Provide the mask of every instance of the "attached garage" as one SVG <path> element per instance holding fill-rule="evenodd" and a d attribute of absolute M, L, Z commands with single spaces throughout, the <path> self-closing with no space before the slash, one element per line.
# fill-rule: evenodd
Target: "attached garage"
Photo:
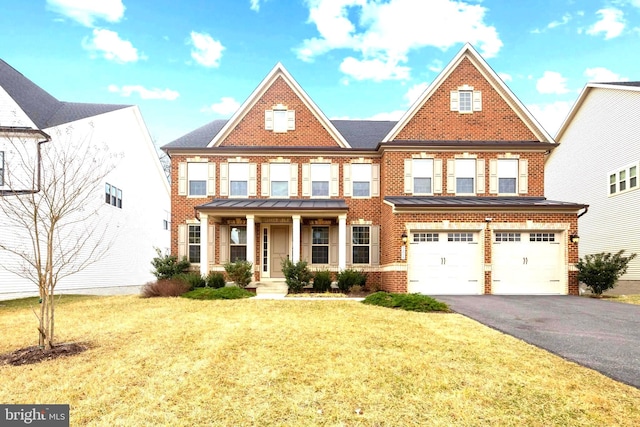
<path fill-rule="evenodd" d="M 482 294 L 484 290 L 483 255 L 478 232 L 425 231 L 411 232 L 409 243 L 408 264 L 408 292 L 413 293 L 420 293 L 430 295 L 465 294 Z"/>
<path fill-rule="evenodd" d="M 492 294 L 567 294 L 565 259 L 565 250 L 563 243 L 562 232 L 546 231 L 494 231 L 492 238 Z"/>

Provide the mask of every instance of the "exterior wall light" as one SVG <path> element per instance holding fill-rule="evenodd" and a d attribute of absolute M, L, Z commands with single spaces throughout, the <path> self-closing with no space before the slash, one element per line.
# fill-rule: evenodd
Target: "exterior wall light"
<path fill-rule="evenodd" d="M 406 232 L 403 232 L 401 236 L 401 240 L 403 245 L 407 245 L 406 244 L 408 240 L 408 236 Z"/>
<path fill-rule="evenodd" d="M 569 237 L 570 241 L 575 244 L 579 243 L 580 237 L 576 234 L 571 234 Z"/>

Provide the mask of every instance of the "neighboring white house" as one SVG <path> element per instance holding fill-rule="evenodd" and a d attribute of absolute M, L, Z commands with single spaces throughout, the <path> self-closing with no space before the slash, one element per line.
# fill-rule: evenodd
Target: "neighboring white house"
<path fill-rule="evenodd" d="M 37 190 L 37 177 L 28 178 L 22 182 L 34 184 L 16 189 L 9 180 L 12 167 L 16 168 L 20 150 L 26 153 L 36 153 L 39 146 L 43 149 L 52 144 L 71 144 L 81 148 L 87 144 L 104 147 L 116 166 L 95 189 L 95 197 L 87 204 L 99 207 L 94 221 L 108 224 L 108 233 L 103 238 L 111 242 L 108 251 L 85 269 L 60 281 L 56 291 L 118 286 L 141 285 L 153 279 L 151 261 L 156 254 L 154 247 L 167 251 L 170 245 L 170 188 L 145 124 L 137 106 L 60 102 L 0 59 L 0 174 L 0 203 L 7 203 L 8 198 L 17 197 L 10 192 Z M 18 258 L 5 251 L 0 251 L 0 294 L 38 292 L 36 285 L 12 272 L 18 264 Z M 0 242 L 27 246 L 31 242 L 18 232 L 7 227 L 8 221 L 0 208 Z M 46 169 L 42 177 L 46 180 Z"/>
<path fill-rule="evenodd" d="M 545 169 L 545 194 L 552 199 L 572 200 L 589 205 L 588 213 L 579 219 L 580 240 L 579 256 L 607 251 L 613 253 L 623 249 L 628 253 L 640 253 L 640 222 L 637 217 L 640 206 L 640 184 L 638 177 L 640 170 L 640 82 L 619 82 L 615 83 L 590 83 L 586 85 L 555 138 L 559 145 L 548 158 Z M 640 281 L 640 256 L 631 261 L 627 272 L 620 280 Z"/>

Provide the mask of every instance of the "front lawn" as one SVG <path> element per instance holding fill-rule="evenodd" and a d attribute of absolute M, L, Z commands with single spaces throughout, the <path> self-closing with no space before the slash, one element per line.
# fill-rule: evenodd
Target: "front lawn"
<path fill-rule="evenodd" d="M 90 343 L 90 349 L 76 356 L 24 366 L 0 365 L 0 403 L 71 403 L 71 425 L 272 426 L 346 425 L 386 426 L 515 425 L 639 425 L 640 391 L 517 340 L 457 314 L 419 313 L 372 306 L 349 300 L 318 301 L 256 300 L 199 301 L 182 298 L 141 298 L 133 296 L 85 298 L 59 305 L 57 312 L 58 341 Z M 29 307 L 0 307 L 0 354 L 35 344 L 35 319 Z"/>

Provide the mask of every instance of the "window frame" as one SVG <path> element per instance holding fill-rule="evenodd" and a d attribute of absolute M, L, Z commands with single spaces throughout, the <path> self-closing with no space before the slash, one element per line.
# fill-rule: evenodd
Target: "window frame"
<path fill-rule="evenodd" d="M 372 197 L 373 167 L 371 163 L 351 163 L 351 198 L 357 198 L 366 199 Z M 368 180 L 356 180 L 357 170 L 359 169 L 363 169 L 368 167 Z M 360 184 L 365 183 L 368 185 L 367 190 L 368 190 L 366 195 L 357 195 L 355 189 L 356 191 L 356 183 Z"/>
<path fill-rule="evenodd" d="M 367 225 L 353 225 L 351 229 L 351 265 L 371 265 L 371 226 Z M 366 247 L 367 257 L 367 262 L 356 261 L 356 251 L 357 249 L 361 250 Z M 366 243 L 362 243 L 364 242 L 359 239 L 366 237 Z M 360 253 L 358 257 L 360 257 Z"/>
<path fill-rule="evenodd" d="M 115 186 L 105 182 L 105 189 L 104 196 L 105 194 L 104 202 L 109 205 L 122 209 L 123 205 L 123 190 Z"/>
<path fill-rule="evenodd" d="M 473 90 L 467 89 L 462 90 L 458 90 L 458 113 L 473 113 Z M 467 95 L 469 100 L 465 99 L 463 104 L 463 94 L 466 99 Z M 467 104 L 468 100 L 468 109 L 466 108 Z"/>
<path fill-rule="evenodd" d="M 433 195 L 434 182 L 434 159 L 430 158 L 421 159 L 412 159 L 411 170 L 412 174 L 411 178 L 413 182 L 412 181 L 413 195 Z M 424 179 L 429 178 L 429 192 L 424 192 L 416 191 L 416 179 Z M 430 174 L 426 173 L 425 172 L 424 176 L 419 173 L 417 166 L 421 163 L 425 163 L 429 164 Z"/>
<path fill-rule="evenodd" d="M 310 247 L 311 255 L 311 265 L 328 265 L 330 262 L 330 235 L 331 235 L 329 226 L 311 226 L 311 243 Z M 314 259 L 314 249 L 321 248 L 323 249 L 323 258 L 326 251 L 326 262 L 317 262 Z M 316 241 L 315 230 L 320 230 L 324 233 L 318 237 L 318 241 Z"/>
<path fill-rule="evenodd" d="M 477 182 L 477 159 L 473 158 L 465 158 L 459 159 L 454 159 L 455 181 L 455 195 L 473 195 L 477 194 L 476 188 Z M 458 179 L 469 179 L 469 177 L 472 181 L 471 187 L 472 191 L 470 192 L 465 192 L 459 191 Z M 462 164 L 468 164 L 473 164 L 473 171 L 470 177 L 465 175 L 461 175 Z"/>
<path fill-rule="evenodd" d="M 206 197 L 207 193 L 208 165 L 204 162 L 187 162 L 187 197 Z M 199 190 L 201 187 L 201 192 L 192 191 L 192 183 L 196 184 L 197 182 Z M 199 179 L 192 179 L 196 174 Z M 196 170 L 201 169 L 203 170 Z"/>
<path fill-rule="evenodd" d="M 279 198 L 290 198 L 291 173 L 291 163 L 282 163 L 274 162 L 269 164 L 269 193 L 270 197 Z M 286 182 L 286 191 L 284 191 L 284 194 L 274 195 L 274 189 L 273 187 L 274 183 L 283 183 Z M 278 174 L 282 174 L 282 176 L 286 177 L 286 181 L 281 179 L 276 180 L 274 177 L 279 178 L 283 178 Z"/>
<path fill-rule="evenodd" d="M 610 171 L 607 175 L 608 184 L 607 187 L 608 197 L 610 197 L 636 190 L 640 187 L 638 177 L 640 169 L 640 162 L 635 162 L 626 165 L 623 167 Z"/>
<path fill-rule="evenodd" d="M 519 184 L 518 180 L 519 176 L 519 159 L 515 158 L 512 159 L 500 158 L 497 161 L 497 186 L 498 194 L 507 195 L 518 195 Z M 500 183 L 502 179 L 513 179 L 513 186 L 514 192 L 502 192 Z M 515 164 L 515 171 L 513 176 L 503 175 L 505 167 L 504 166 L 506 164 Z M 501 163 L 504 167 L 501 168 Z"/>
<path fill-rule="evenodd" d="M 229 162 L 227 168 L 228 192 L 228 198 L 244 198 L 248 197 L 249 193 L 250 164 L 246 162 Z M 233 183 L 242 183 L 243 181 L 245 184 L 245 190 L 246 190 L 244 194 L 234 194 L 233 189 Z M 243 180 L 233 179 L 234 175 L 241 175 L 240 171 L 232 171 L 237 168 L 246 168 L 246 172 Z"/>
<path fill-rule="evenodd" d="M 246 225 L 241 225 L 237 226 L 229 226 L 229 262 L 235 262 L 239 260 L 246 261 L 247 257 L 247 229 Z M 244 247 L 244 258 L 236 257 L 234 260 L 232 250 L 234 248 L 241 248 Z M 234 230 L 238 230 L 238 243 L 234 243 L 234 239 L 232 237 Z M 239 233 L 241 229 L 245 230 L 243 234 Z M 244 234 L 244 242 L 242 242 L 242 237 Z"/>
<path fill-rule="evenodd" d="M 309 171 L 310 179 L 310 191 L 311 197 L 324 198 L 329 198 L 331 191 L 330 187 L 331 185 L 331 163 L 310 163 L 310 173 Z M 326 194 L 314 194 L 314 183 L 326 183 Z M 322 175 L 326 172 L 326 180 L 314 179 L 314 175 Z M 326 171 L 318 171 L 319 167 L 326 168 Z M 314 169 L 317 171 L 314 174 Z"/>
<path fill-rule="evenodd" d="M 187 258 L 191 264 L 199 264 L 201 260 L 201 228 L 200 224 L 187 224 Z M 196 256 L 195 255 L 197 251 L 197 261 L 195 260 Z M 192 257 L 192 248 L 194 252 Z"/>

